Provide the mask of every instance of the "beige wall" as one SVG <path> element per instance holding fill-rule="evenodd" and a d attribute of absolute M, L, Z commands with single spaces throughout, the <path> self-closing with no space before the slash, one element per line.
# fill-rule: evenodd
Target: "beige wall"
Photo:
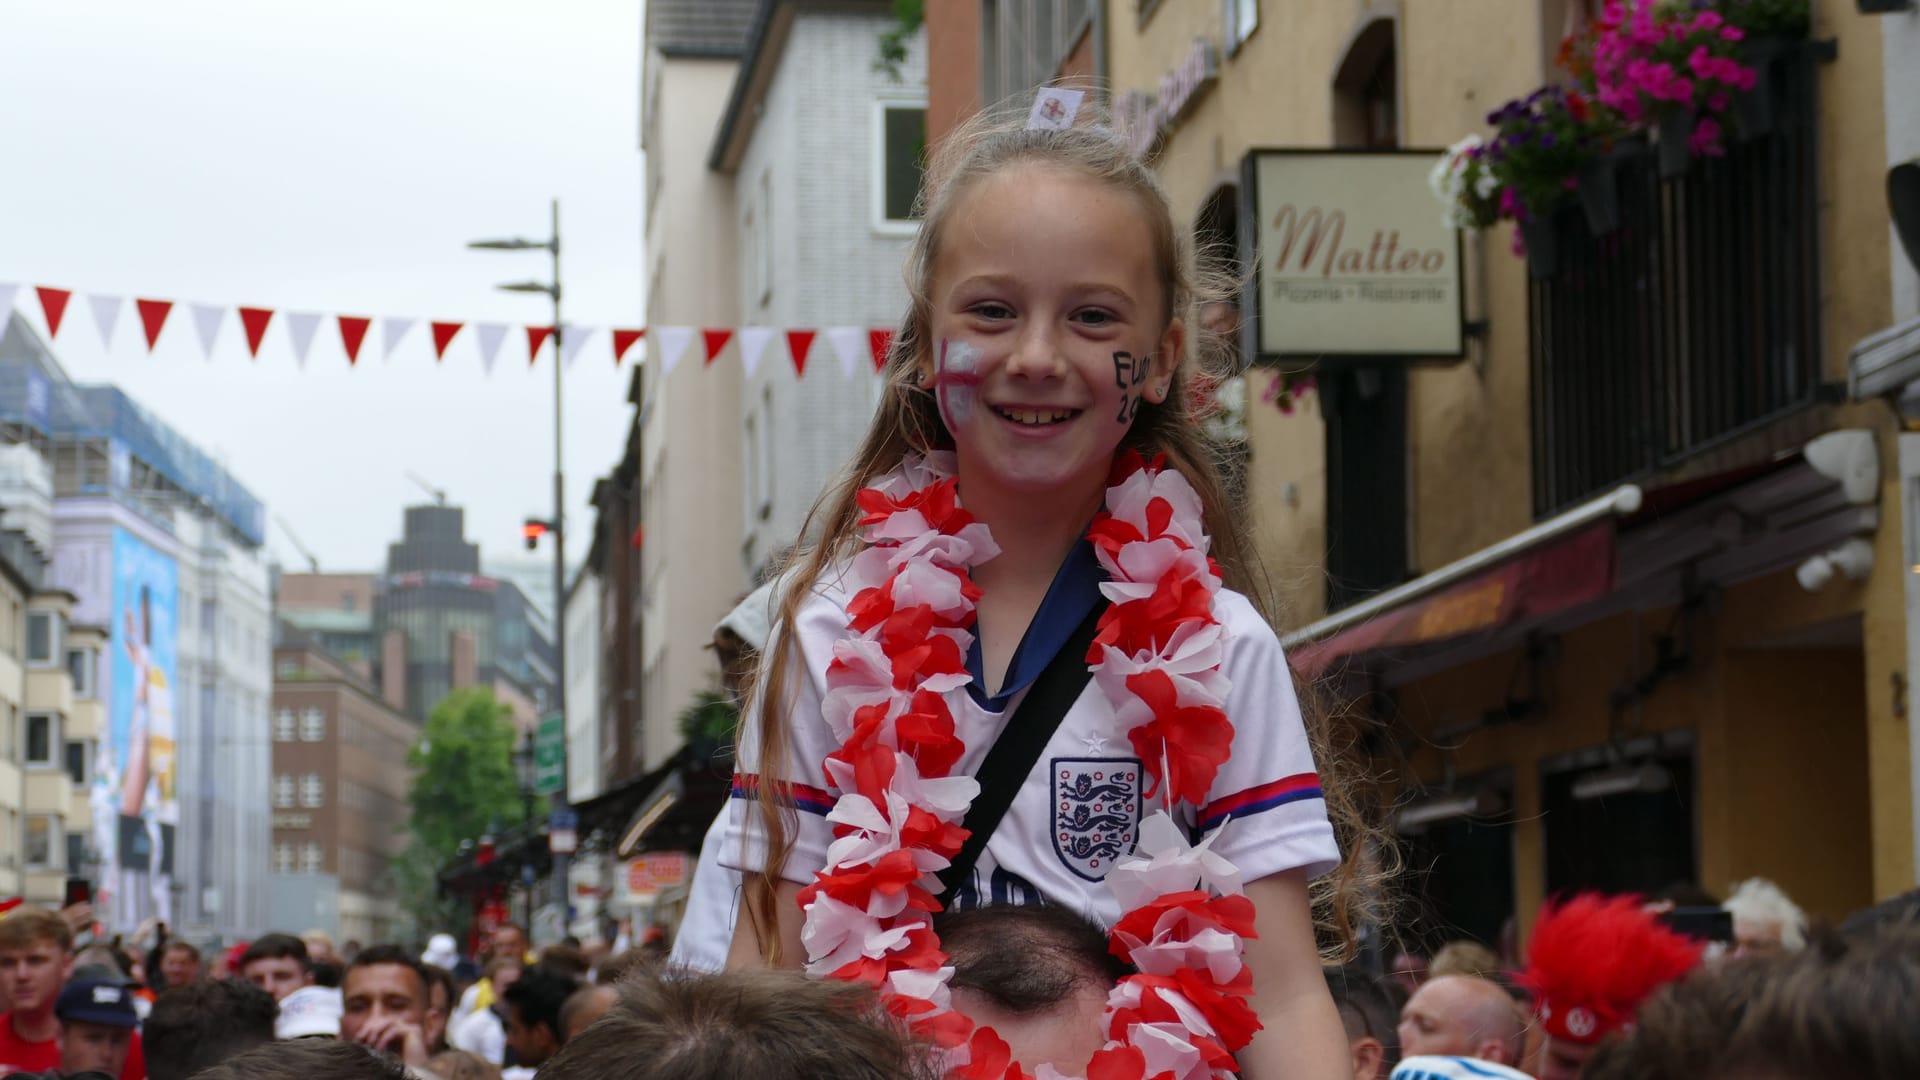
<path fill-rule="evenodd" d="M 713 626 L 731 607 L 747 584 L 741 568 L 740 364 L 731 354 L 707 368 L 698 334 L 669 377 L 650 353 L 643 375 L 646 400 L 642 452 L 642 729 L 640 748 L 647 769 L 658 765 L 680 743 L 675 718 L 696 692 L 717 683 L 717 671 L 707 648 Z M 647 326 L 734 326 L 736 318 L 734 207 L 729 180 L 706 169 L 707 155 L 738 64 L 731 60 L 668 58 L 650 50 L 644 84 L 658 96 L 644 108 L 648 171 L 659 181 L 646 224 Z"/>
<path fill-rule="evenodd" d="M 284 573 L 280 576 L 275 602 L 278 607 L 287 610 L 360 611 L 371 612 L 373 604 L 373 574 Z"/>

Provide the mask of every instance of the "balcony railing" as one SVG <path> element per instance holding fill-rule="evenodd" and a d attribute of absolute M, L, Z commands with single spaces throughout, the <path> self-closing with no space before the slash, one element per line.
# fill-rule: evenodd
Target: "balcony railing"
<path fill-rule="evenodd" d="M 1684 175 L 1664 179 L 1651 151 L 1625 157 L 1618 166 L 1620 227 L 1596 238 L 1577 207 L 1562 212 L 1554 222 L 1557 253 L 1552 271 L 1531 281 L 1530 326 L 1534 511 L 1545 516 L 1615 483 L 1652 473 L 1812 402 L 1819 387 L 1820 361 L 1817 154 L 1812 50 L 1804 46 L 1773 69 L 1778 92 L 1773 131 L 1740 141 L 1730 137 L 1724 159 L 1696 159 Z"/>

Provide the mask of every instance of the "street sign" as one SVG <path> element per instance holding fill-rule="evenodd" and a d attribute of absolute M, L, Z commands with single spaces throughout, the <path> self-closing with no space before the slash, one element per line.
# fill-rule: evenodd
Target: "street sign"
<path fill-rule="evenodd" d="M 576 851 L 578 842 L 578 814 L 569 808 L 552 811 L 549 820 L 549 843 L 551 852 L 557 854 L 570 854 Z"/>
<path fill-rule="evenodd" d="M 563 713 L 546 713 L 540 719 L 536 730 L 534 784 L 536 794 L 549 795 L 561 792 L 565 785 L 565 730 Z"/>

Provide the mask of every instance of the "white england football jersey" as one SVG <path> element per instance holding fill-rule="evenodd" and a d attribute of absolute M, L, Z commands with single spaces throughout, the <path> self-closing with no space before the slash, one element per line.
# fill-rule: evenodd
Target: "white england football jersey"
<path fill-rule="evenodd" d="M 1100 689 L 1090 681 L 1057 729 L 950 906 L 960 908 L 990 903 L 1056 902 L 1110 926 L 1122 912 L 1103 880 L 1115 862 L 1132 851 L 1144 806 L 1142 768 Z M 1212 849 L 1234 861 L 1247 881 L 1303 866 L 1314 876 L 1336 867 L 1339 858 L 1292 682 L 1278 639 L 1244 595 L 1222 590 L 1215 611 L 1230 635 L 1222 671 L 1232 683 L 1225 707 L 1235 730 L 1232 755 L 1216 776 L 1207 805 L 1198 812 L 1184 804 L 1175 815 L 1193 831 L 1229 823 Z M 838 746 L 820 711 L 833 644 L 846 634 L 848 593 L 830 573 L 798 610 L 794 632 L 800 656 L 789 658 L 787 699 L 792 705 L 786 778 L 793 782 L 798 822 L 794 848 L 781 871 L 786 879 L 808 884 L 824 866 L 833 827 L 824 819 L 841 793 L 827 786 L 821 763 Z M 744 710 L 730 821 L 720 854 L 724 865 L 753 874 L 766 858 L 755 799 L 759 786 L 758 705 Z M 954 772 L 975 775 L 999 732 L 1025 695 L 1024 689 L 999 713 L 958 692 L 947 699 L 966 751 Z"/>

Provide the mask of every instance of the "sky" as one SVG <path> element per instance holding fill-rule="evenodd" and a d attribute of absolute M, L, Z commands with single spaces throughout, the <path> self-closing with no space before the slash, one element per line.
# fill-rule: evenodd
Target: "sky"
<path fill-rule="evenodd" d="M 14 308 L 45 335 L 33 284 L 77 289 L 53 349 L 77 382 L 114 382 L 201 447 L 268 505 L 268 557 L 304 569 L 288 529 L 331 571 L 379 569 L 407 506 L 429 499 L 409 471 L 467 509 L 467 532 L 487 560 L 524 557 L 521 519 L 552 514 L 553 396 L 552 347 L 529 369 L 523 325 L 552 321 L 547 298 L 496 291 L 497 283 L 547 278 L 547 254 L 467 251 L 469 239 L 547 235 L 550 198 L 560 198 L 565 322 L 587 326 L 640 326 L 644 305 L 638 110 L 641 0 L 344 0 L 296 6 L 243 0 L 0 0 L 0 281 L 24 284 Z M 297 368 L 283 316 L 276 315 L 255 361 L 236 317 L 229 312 L 210 361 L 203 356 L 188 308 L 175 308 L 150 356 L 129 300 L 110 345 L 102 345 L 85 298 L 91 293 L 422 320 L 384 361 L 377 322 L 351 369 L 331 317 L 321 324 L 305 369 Z M 563 373 L 569 559 L 582 558 L 590 540 L 592 482 L 617 464 L 632 411 L 625 398 L 638 346 L 617 371 L 604 329 Z M 426 319 L 506 322 L 513 327 L 489 377 L 470 325 L 436 365 Z"/>

